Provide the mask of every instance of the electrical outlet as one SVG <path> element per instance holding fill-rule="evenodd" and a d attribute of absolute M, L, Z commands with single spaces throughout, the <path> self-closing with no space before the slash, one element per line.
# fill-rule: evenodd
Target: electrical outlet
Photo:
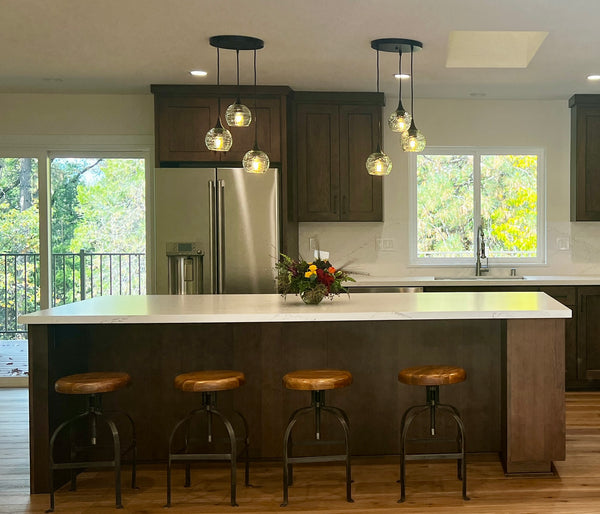
<path fill-rule="evenodd" d="M 389 251 L 393 249 L 394 247 L 394 239 L 390 238 L 377 238 L 376 241 L 376 247 L 378 250 L 385 251 Z"/>
<path fill-rule="evenodd" d="M 570 241 L 569 237 L 557 237 L 556 242 L 557 249 L 563 251 L 568 250 L 570 246 Z"/>

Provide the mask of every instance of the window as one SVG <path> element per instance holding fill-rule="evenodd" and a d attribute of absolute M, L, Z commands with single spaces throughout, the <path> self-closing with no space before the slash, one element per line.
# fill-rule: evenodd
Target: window
<path fill-rule="evenodd" d="M 472 265 L 476 259 L 476 234 L 479 227 L 483 230 L 487 256 L 491 263 L 504 264 L 545 263 L 545 183 L 543 151 L 539 149 L 457 148 L 428 148 L 424 153 L 411 155 L 412 206 L 411 211 L 411 263 L 431 265 Z"/>

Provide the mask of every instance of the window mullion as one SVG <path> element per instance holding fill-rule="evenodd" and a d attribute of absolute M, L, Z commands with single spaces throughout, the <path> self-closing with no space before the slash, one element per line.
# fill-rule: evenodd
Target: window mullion
<path fill-rule="evenodd" d="M 476 260 L 477 236 L 477 231 L 482 221 L 481 218 L 481 156 L 478 152 L 472 155 L 473 159 L 473 259 Z"/>

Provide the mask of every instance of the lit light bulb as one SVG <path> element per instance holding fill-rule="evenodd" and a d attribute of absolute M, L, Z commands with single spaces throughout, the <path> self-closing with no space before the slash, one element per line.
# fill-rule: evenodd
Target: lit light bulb
<path fill-rule="evenodd" d="M 258 174 L 259 173 L 264 173 L 268 170 L 270 163 L 268 155 L 264 152 L 259 149 L 256 144 L 253 149 L 248 151 L 244 156 L 242 161 L 243 167 L 246 172 Z"/>
<path fill-rule="evenodd" d="M 388 119 L 388 125 L 392 131 L 402 133 L 406 132 L 409 128 L 412 120 L 411 114 L 403 109 L 400 107 L 390 115 Z"/>
<path fill-rule="evenodd" d="M 367 158 L 366 165 L 367 170 L 370 175 L 381 176 L 387 175 L 391 172 L 392 166 L 392 162 L 388 155 L 383 152 L 378 148 L 376 152 L 373 153 Z"/>
<path fill-rule="evenodd" d="M 416 127 L 412 120 L 409 130 L 402 134 L 401 140 L 402 146 L 403 151 L 408 152 L 419 152 L 423 151 L 426 145 L 426 140 L 424 136 Z"/>
<path fill-rule="evenodd" d="M 205 137 L 205 143 L 208 149 L 212 151 L 225 152 L 229 151 L 232 145 L 232 136 L 228 129 L 223 128 L 219 117 L 217 125 L 208 132 Z"/>
<path fill-rule="evenodd" d="M 252 120 L 252 115 L 250 110 L 248 107 L 241 103 L 239 96 L 234 103 L 228 106 L 225 117 L 227 122 L 229 126 L 241 127 L 245 127 L 249 126 Z"/>

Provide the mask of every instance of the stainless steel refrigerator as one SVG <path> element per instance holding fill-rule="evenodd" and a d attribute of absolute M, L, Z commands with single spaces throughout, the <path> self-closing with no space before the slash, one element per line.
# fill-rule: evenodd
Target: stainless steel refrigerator
<path fill-rule="evenodd" d="M 195 243 L 204 251 L 203 270 L 203 292 L 208 294 L 235 293 L 272 293 L 276 291 L 274 267 L 279 255 L 279 170 L 271 168 L 264 174 L 249 174 L 242 169 L 224 168 L 156 168 L 155 173 L 155 197 L 157 256 L 157 292 L 166 292 L 166 275 L 167 271 L 166 248 L 169 243 L 186 241 Z"/>

